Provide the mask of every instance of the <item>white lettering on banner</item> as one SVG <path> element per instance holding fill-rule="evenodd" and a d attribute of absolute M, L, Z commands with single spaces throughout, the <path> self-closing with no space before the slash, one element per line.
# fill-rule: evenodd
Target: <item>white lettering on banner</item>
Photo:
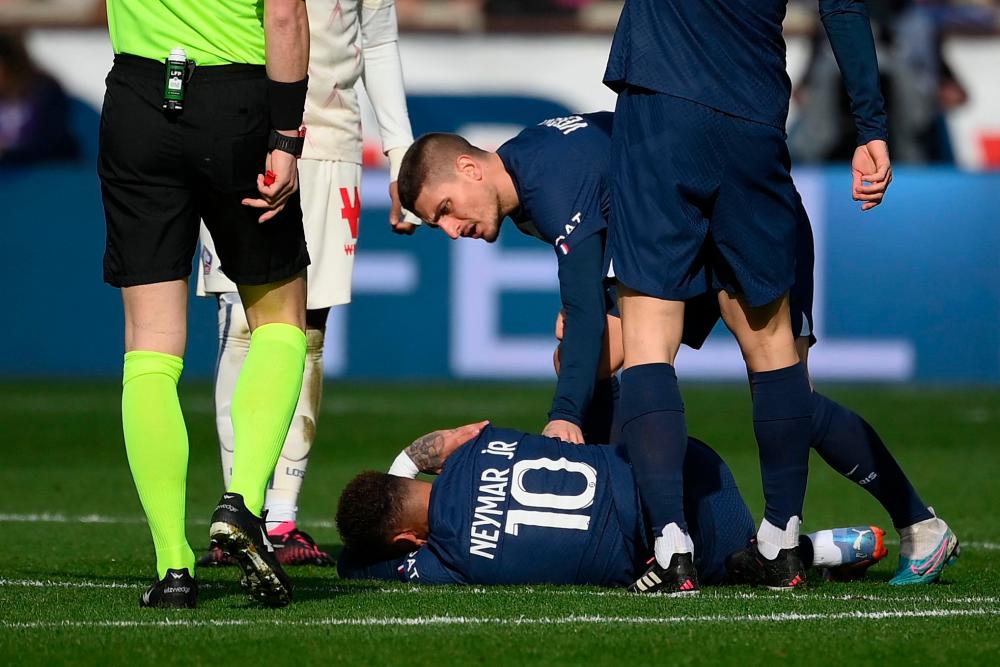
<path fill-rule="evenodd" d="M 354 295 L 369 294 L 408 294 L 416 292 L 419 284 L 419 269 L 417 259 L 411 253 L 383 251 L 364 251 L 355 258 L 352 283 L 352 291 Z M 324 374 L 328 376 L 337 376 L 345 373 L 347 362 L 347 327 L 348 321 L 347 308 L 330 308 L 327 323 L 324 350 Z"/>
<path fill-rule="evenodd" d="M 500 328 L 500 297 L 504 292 L 558 290 L 557 265 L 549 248 L 541 245 L 538 250 L 505 250 L 500 244 L 487 244 L 477 240 L 460 240 L 451 244 L 451 280 L 450 365 L 453 373 L 459 377 L 535 378 L 552 376 L 551 363 L 554 342 L 551 335 L 504 335 Z"/>
<path fill-rule="evenodd" d="M 518 378 L 552 378 L 551 359 L 554 342 L 548 334 L 528 335 L 505 335 L 500 328 L 500 301 L 503 293 L 558 291 L 557 266 L 548 248 L 507 250 L 502 245 L 463 240 L 450 244 L 451 276 L 450 367 L 457 377 Z M 824 335 L 826 264 L 824 249 L 826 223 L 822 203 L 825 193 L 820 176 L 807 169 L 796 170 L 796 182 L 812 219 L 816 250 L 814 312 L 814 332 L 822 342 L 810 354 L 810 374 L 819 379 L 910 380 L 917 364 L 913 344 L 901 339 L 829 338 Z M 419 268 L 416 256 L 404 252 L 368 251 L 357 256 L 354 277 L 355 294 L 405 294 L 418 292 Z M 728 337 L 716 336 L 697 352 L 683 348 L 677 362 L 682 374 L 691 379 L 742 379 L 746 374 L 737 346 Z M 346 309 L 336 308 L 331 310 L 324 353 L 326 375 L 341 375 L 347 369 Z M 503 455 L 502 448 L 489 453 Z"/>

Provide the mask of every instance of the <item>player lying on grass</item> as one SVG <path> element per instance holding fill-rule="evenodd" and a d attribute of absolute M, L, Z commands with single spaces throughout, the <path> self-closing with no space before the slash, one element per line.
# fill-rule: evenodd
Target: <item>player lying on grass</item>
<path fill-rule="evenodd" d="M 613 113 L 600 112 L 547 120 L 524 130 L 494 152 L 484 151 L 453 134 L 429 134 L 418 139 L 404 156 L 398 185 L 402 205 L 455 239 L 462 237 L 496 241 L 505 215 L 522 231 L 552 245 L 556 254 L 561 298 L 565 315 L 560 353 L 561 367 L 549 422 L 542 433 L 571 442 L 616 442 L 610 431 L 618 386 L 614 374 L 622 365 L 621 327 L 615 304 L 613 281 L 607 280 L 604 261 L 609 205 L 607 174 Z M 958 550 L 958 539 L 921 499 L 874 429 L 861 416 L 814 390 L 810 443 L 830 466 L 872 494 L 887 511 L 900 534 L 900 558 L 894 584 L 930 583 L 938 578 L 944 566 Z M 805 364 L 812 343 L 813 241 L 807 214 L 799 201 L 795 283 L 790 290 L 791 319 L 800 356 Z M 698 349 L 718 321 L 720 312 L 714 294 L 690 300 L 685 307 L 684 343 Z"/>
<path fill-rule="evenodd" d="M 635 478 L 623 445 L 574 445 L 552 438 L 480 423 L 424 435 L 406 448 L 394 462 L 389 473 L 363 472 L 350 482 L 341 495 L 336 520 L 345 547 L 337 567 L 341 577 L 398 580 L 430 584 L 571 584 L 627 587 L 642 573 L 652 552 L 652 534 L 643 513 Z M 702 584 L 757 583 L 742 570 L 727 576 L 726 558 L 746 548 L 755 534 L 754 521 L 725 462 L 708 445 L 691 438 L 685 462 L 684 501 Z M 875 525 L 822 531 L 800 538 L 806 564 L 831 569 L 835 577 L 855 578 L 887 554 L 882 538 L 884 532 Z M 414 479 L 418 471 L 440 475 L 434 484 Z"/>

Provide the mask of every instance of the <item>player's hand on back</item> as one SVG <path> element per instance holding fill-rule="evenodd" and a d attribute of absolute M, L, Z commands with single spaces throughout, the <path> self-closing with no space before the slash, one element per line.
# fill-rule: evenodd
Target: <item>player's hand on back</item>
<path fill-rule="evenodd" d="M 389 222 L 393 232 L 402 235 L 412 235 L 416 230 L 418 226 L 416 223 L 406 219 L 408 217 L 404 213 L 399 199 L 397 181 L 392 181 L 389 186 L 389 191 L 391 203 Z"/>
<path fill-rule="evenodd" d="M 852 162 L 852 175 L 853 179 L 852 194 L 854 201 L 862 201 L 862 211 L 870 210 L 881 203 L 892 180 L 892 171 L 887 144 L 882 140 L 874 140 L 857 147 Z"/>
<path fill-rule="evenodd" d="M 420 437 L 404 450 L 422 474 L 440 474 L 444 463 L 451 454 L 463 445 L 478 436 L 481 431 L 488 425 L 490 421 L 486 420 L 450 429 L 445 429 L 432 432 Z"/>
<path fill-rule="evenodd" d="M 298 188 L 297 157 L 287 152 L 279 150 L 273 150 L 267 154 L 264 174 L 258 174 L 257 185 L 261 197 L 257 199 L 248 198 L 242 199 L 242 204 L 259 209 L 266 209 L 257 221 L 262 223 L 271 219 L 283 209 L 288 199 Z M 273 173 L 273 180 L 269 178 Z"/>
<path fill-rule="evenodd" d="M 548 437 L 552 437 L 575 444 L 584 444 L 584 440 L 582 432 L 579 426 L 571 422 L 564 420 L 555 419 L 549 422 L 543 430 L 542 435 Z"/>

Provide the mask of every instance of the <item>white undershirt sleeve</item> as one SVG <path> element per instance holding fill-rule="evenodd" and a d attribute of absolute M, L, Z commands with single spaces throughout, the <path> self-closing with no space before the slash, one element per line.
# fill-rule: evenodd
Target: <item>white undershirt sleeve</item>
<path fill-rule="evenodd" d="M 419 473 L 419 469 L 409 456 L 404 449 L 396 458 L 393 462 L 388 471 L 389 475 L 411 479 L 415 479 Z"/>

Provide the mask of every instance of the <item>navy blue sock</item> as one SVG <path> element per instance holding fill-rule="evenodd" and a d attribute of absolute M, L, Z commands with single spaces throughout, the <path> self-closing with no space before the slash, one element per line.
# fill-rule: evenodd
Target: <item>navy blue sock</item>
<path fill-rule="evenodd" d="M 607 444 L 617 441 L 613 435 L 613 426 L 616 405 L 619 395 L 619 383 L 617 378 L 613 376 L 606 379 L 598 380 L 595 385 L 590 405 L 583 419 L 582 429 L 585 442 L 589 444 Z"/>
<path fill-rule="evenodd" d="M 805 367 L 800 363 L 793 366 L 772 371 L 749 373 L 753 403 L 754 429 L 758 445 L 765 501 L 765 520 L 783 530 L 792 516 L 801 518 L 807 481 L 810 428 L 813 409 L 809 381 Z"/>
<path fill-rule="evenodd" d="M 812 422 L 811 445 L 834 470 L 863 487 L 887 510 L 894 525 L 898 529 L 932 517 L 932 515 L 876 432 L 862 417 L 834 401 L 814 391 L 813 395 L 814 413 Z"/>
<path fill-rule="evenodd" d="M 683 465 L 688 443 L 683 404 L 674 369 L 669 363 L 655 363 L 636 366 L 624 370 L 621 377 L 620 418 L 623 442 L 629 455 L 643 504 L 654 535 L 659 536 L 664 526 L 675 522 L 682 530 L 687 531 L 683 508 Z"/>

